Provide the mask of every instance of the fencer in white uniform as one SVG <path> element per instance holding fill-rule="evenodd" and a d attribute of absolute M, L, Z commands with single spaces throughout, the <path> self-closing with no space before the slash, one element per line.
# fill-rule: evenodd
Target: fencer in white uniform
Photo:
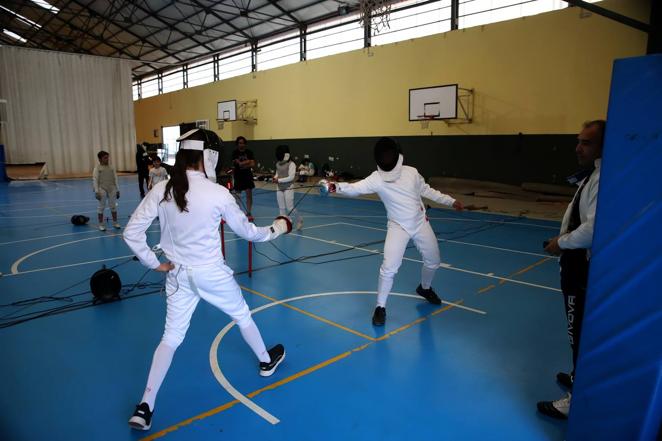
<path fill-rule="evenodd" d="M 277 184 L 277 190 L 276 194 L 280 215 L 292 217 L 296 219 L 296 229 L 300 231 L 303 226 L 303 218 L 294 207 L 294 191 L 293 186 L 296 176 L 296 164 L 291 160 L 290 155 L 289 147 L 285 145 L 279 145 L 276 150 L 276 172 L 273 179 Z"/>
<path fill-rule="evenodd" d="M 215 170 L 219 152 L 210 147 L 220 146 L 220 139 L 211 131 L 196 129 L 182 136 L 171 179 L 157 184 L 145 197 L 132 215 L 124 233 L 124 239 L 143 265 L 156 271 L 167 272 L 165 289 L 167 306 L 164 334 L 154 354 L 143 398 L 128 423 L 135 429 L 149 430 L 156 396 L 168 370 L 176 349 L 183 341 L 193 313 L 200 299 L 204 299 L 230 316 L 237 324 L 244 339 L 259 359 L 259 373 L 263 376 L 270 376 L 285 357 L 285 350 L 279 343 L 268 351 L 230 268 L 226 264 L 222 254 L 218 227 L 222 218 L 235 233 L 249 241 L 258 242 L 268 241 L 291 231 L 291 224 L 288 218 L 280 217 L 269 227 L 258 227 L 249 221 L 227 189 L 215 183 Z M 161 263 L 146 242 L 146 231 L 158 216 L 161 233 L 160 245 L 169 263 Z"/>
<path fill-rule="evenodd" d="M 386 315 L 385 305 L 393 284 L 394 277 L 400 267 L 408 243 L 411 238 L 422 256 L 423 264 L 421 275 L 421 282 L 416 291 L 431 303 L 440 305 L 441 301 L 431 287 L 432 280 L 440 263 L 440 254 L 437 239 L 428 221 L 422 197 L 462 211 L 463 205 L 459 201 L 430 187 L 415 168 L 403 165 L 403 158 L 398 144 L 390 138 L 381 138 L 375 146 L 375 157 L 378 169 L 366 178 L 355 183 L 329 183 L 328 191 L 353 197 L 361 195 L 376 193 L 385 205 L 388 220 L 387 233 L 384 248 L 384 258 L 379 272 L 377 304 L 373 316 L 373 325 L 380 326 L 384 324 Z"/>

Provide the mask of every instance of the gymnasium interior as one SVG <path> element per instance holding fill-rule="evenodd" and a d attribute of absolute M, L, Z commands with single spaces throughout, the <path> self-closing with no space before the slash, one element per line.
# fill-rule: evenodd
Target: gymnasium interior
<path fill-rule="evenodd" d="M 0 439 L 8 441 L 372 440 L 662 441 L 662 297 L 655 277 L 662 272 L 662 29 L 660 1 L 645 0 L 0 0 L 0 386 Z M 276 228 L 278 215 L 288 217 L 288 231 L 268 242 L 247 240 L 225 214 L 213 227 L 220 263 L 236 282 L 267 347 L 281 344 L 287 349 L 269 377 L 263 374 L 239 323 L 207 301 L 199 302 L 170 365 L 143 431 L 127 422 L 137 411 L 171 305 L 168 274 L 150 269 L 128 243 L 129 230 L 160 188 L 150 175 L 161 166 L 173 183 L 187 142 L 207 145 L 214 138 L 215 174 L 204 170 L 220 192 L 254 226 Z M 405 242 L 395 270 L 384 321 L 375 321 L 399 209 L 386 196 L 393 182 L 355 197 L 346 189 L 385 174 L 376 150 L 385 142 L 394 147 L 401 169 L 413 170 L 424 191 L 415 198 L 433 243 Z M 585 251 L 581 310 L 568 293 L 562 236 L 572 233 L 568 217 L 592 228 Z M 162 264 L 174 259 L 163 236 L 168 221 L 159 216 L 141 234 Z M 582 168 L 584 135 L 600 126 L 597 162 Z M 423 281 L 430 246 L 441 254 L 429 289 Z M 114 189 L 100 198 L 99 166 L 114 172 Z M 296 179 L 286 185 L 279 167 L 289 160 Z M 239 178 L 240 169 L 250 179 L 250 202 Z M 294 205 L 280 206 L 285 184 Z M 588 206 L 585 186 L 592 181 L 595 197 Z M 205 141 L 186 141 L 190 133 L 205 134 Z M 238 166 L 237 154 L 251 163 Z"/>

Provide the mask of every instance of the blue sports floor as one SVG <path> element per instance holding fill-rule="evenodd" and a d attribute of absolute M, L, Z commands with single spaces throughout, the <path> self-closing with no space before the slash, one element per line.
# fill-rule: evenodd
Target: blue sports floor
<path fill-rule="evenodd" d="M 443 263 L 432 286 L 447 303 L 438 308 L 415 295 L 420 275 L 420 256 L 413 245 L 408 249 L 388 303 L 386 327 L 373 328 L 371 321 L 386 224 L 385 211 L 380 201 L 320 197 L 312 190 L 298 206 L 305 218 L 305 230 L 255 247 L 253 278 L 246 275 L 248 243 L 226 233 L 226 254 L 268 347 L 280 342 L 286 346 L 287 358 L 273 377 L 259 377 L 257 361 L 227 316 L 201 301 L 185 341 L 178 350 L 157 400 L 152 429 L 148 432 L 131 431 L 126 422 L 142 395 L 153 352 L 162 334 L 166 301 L 160 289 L 163 276 L 146 270 L 133 259 L 118 230 L 99 231 L 95 227 L 96 203 L 88 180 L 0 183 L 0 382 L 0 439 L 9 441 L 38 440 L 287 440 L 563 440 L 565 424 L 537 414 L 535 401 L 560 398 L 564 392 L 555 382 L 555 372 L 570 368 L 570 355 L 556 260 L 541 253 L 542 241 L 556 234 L 558 223 L 486 214 L 433 209 L 428 213 L 440 240 Z M 90 306 L 89 277 L 103 265 L 116 268 L 125 286 L 121 302 Z M 258 225 L 267 225 L 278 212 L 274 193 L 256 189 L 253 212 Z M 123 226 L 138 202 L 136 177 L 122 177 L 119 213 Z M 90 226 L 77 227 L 68 222 L 73 213 L 91 216 Z M 151 244 L 159 241 L 158 225 L 147 235 Z"/>

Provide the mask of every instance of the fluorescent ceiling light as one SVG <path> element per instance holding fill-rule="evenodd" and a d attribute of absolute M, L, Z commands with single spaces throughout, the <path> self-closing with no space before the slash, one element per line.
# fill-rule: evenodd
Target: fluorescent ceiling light
<path fill-rule="evenodd" d="M 38 28 L 41 28 L 41 25 L 9 9 L 1 5 L 0 4 L 0 8 L 8 12 L 14 16 L 21 21 L 30 26 Z"/>
<path fill-rule="evenodd" d="M 57 14 L 59 12 L 58 8 L 43 0 L 30 0 L 34 3 L 43 8 L 48 10 L 53 13 Z"/>
<path fill-rule="evenodd" d="M 5 34 L 16 40 L 17 40 L 23 43 L 27 43 L 27 40 L 19 35 L 13 32 L 6 29 L 4 29 L 3 32 Z"/>

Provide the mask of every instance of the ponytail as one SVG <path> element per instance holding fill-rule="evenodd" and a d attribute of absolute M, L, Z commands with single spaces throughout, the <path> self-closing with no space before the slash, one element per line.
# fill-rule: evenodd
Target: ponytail
<path fill-rule="evenodd" d="M 187 168 L 196 168 L 202 159 L 202 151 L 181 149 L 177 153 L 174 167 L 172 168 L 170 180 L 167 182 L 162 201 L 170 201 L 173 197 L 181 213 L 187 210 L 187 205 L 186 194 L 189 189 L 189 184 L 186 172 Z"/>

